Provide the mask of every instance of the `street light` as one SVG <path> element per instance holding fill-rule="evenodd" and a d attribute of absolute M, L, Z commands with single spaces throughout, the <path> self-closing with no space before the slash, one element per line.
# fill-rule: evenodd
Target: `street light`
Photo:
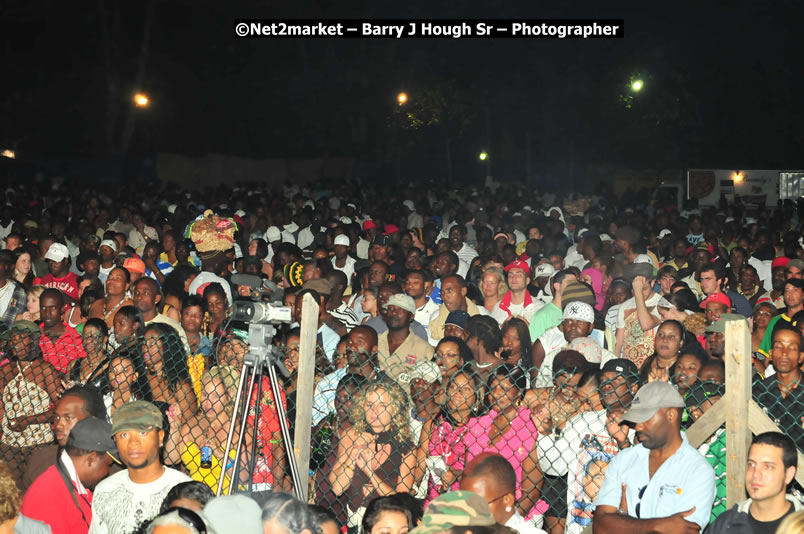
<path fill-rule="evenodd" d="M 400 106 L 405 104 L 406 103 L 408 99 L 408 95 L 404 92 L 400 92 L 397 96 L 397 101 Z"/>
<path fill-rule="evenodd" d="M 631 84 L 631 88 L 634 92 L 638 92 L 642 90 L 644 84 L 643 80 L 639 79 L 634 79 Z"/>
<path fill-rule="evenodd" d="M 487 152 L 483 151 L 479 154 L 479 158 L 481 161 L 485 161 L 488 159 L 488 155 Z"/>
<path fill-rule="evenodd" d="M 0 151 L 0 156 L 5 157 L 11 159 L 15 159 L 16 155 L 14 151 L 15 150 L 8 149 L 4 149 L 1 153 Z"/>
<path fill-rule="evenodd" d="M 149 106 L 149 100 L 148 96 L 143 93 L 138 93 L 134 95 L 134 104 L 138 107 L 143 108 Z"/>

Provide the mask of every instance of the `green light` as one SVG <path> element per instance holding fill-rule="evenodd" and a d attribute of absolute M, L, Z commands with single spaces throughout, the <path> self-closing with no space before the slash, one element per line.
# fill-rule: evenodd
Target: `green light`
<path fill-rule="evenodd" d="M 479 154 L 479 158 L 481 161 L 485 161 L 488 157 L 488 154 L 484 151 Z"/>
<path fill-rule="evenodd" d="M 644 84 L 644 83 L 641 79 L 637 79 L 632 82 L 631 87 L 633 91 L 638 92 L 643 88 Z"/>

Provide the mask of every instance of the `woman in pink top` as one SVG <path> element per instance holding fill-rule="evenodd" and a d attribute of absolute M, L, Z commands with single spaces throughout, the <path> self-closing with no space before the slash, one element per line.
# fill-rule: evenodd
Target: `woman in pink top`
<path fill-rule="evenodd" d="M 482 401 L 483 382 L 470 363 L 456 371 L 446 382 L 445 400 L 439 413 L 435 418 L 426 423 L 422 431 L 417 456 L 415 476 L 418 483 L 427 472 L 428 477 L 426 503 L 445 492 L 458 489 L 458 481 L 464 469 L 467 451 L 469 425 Z"/>
<path fill-rule="evenodd" d="M 536 441 L 539 434 L 531 419 L 531 413 L 528 407 L 522 403 L 527 381 L 526 374 L 520 367 L 509 364 L 503 364 L 494 369 L 488 380 L 487 386 L 488 390 L 487 403 L 489 411 L 484 415 L 471 419 L 468 424 L 468 432 L 464 439 L 467 445 L 466 464 L 482 452 L 495 452 L 507 459 L 514 469 L 517 477 L 517 491 L 516 495 L 522 515 L 527 517 L 533 508 L 541 509 L 538 504 L 542 482 L 542 474 L 538 466 Z"/>

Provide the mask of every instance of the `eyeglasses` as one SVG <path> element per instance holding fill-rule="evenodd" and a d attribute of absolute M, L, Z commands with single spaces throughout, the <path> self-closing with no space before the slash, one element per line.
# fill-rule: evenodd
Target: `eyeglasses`
<path fill-rule="evenodd" d="M 638 495 L 639 501 L 635 507 L 636 517 L 640 519 L 640 513 L 641 499 L 642 499 L 647 488 L 647 484 L 639 490 Z"/>
<path fill-rule="evenodd" d="M 202 518 L 194 511 L 180 507 L 171 507 L 162 514 L 163 515 L 170 513 L 174 511 L 178 513 L 179 517 L 191 524 L 196 531 L 200 534 L 207 534 L 207 528 Z"/>
<path fill-rule="evenodd" d="M 488 501 L 489 506 L 490 505 L 502 499 L 509 494 L 507 493 L 502 495 L 492 500 Z"/>

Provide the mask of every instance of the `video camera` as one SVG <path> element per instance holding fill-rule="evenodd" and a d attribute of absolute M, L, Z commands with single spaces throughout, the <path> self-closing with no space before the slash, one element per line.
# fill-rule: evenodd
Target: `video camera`
<path fill-rule="evenodd" d="M 274 287 L 265 287 L 262 280 L 259 276 L 247 274 L 234 274 L 231 281 L 236 286 L 245 285 L 260 293 L 260 297 L 254 297 L 250 300 L 237 300 L 233 303 L 231 319 L 235 321 L 241 321 L 254 324 L 287 323 L 292 322 L 292 311 L 289 307 L 263 302 L 261 298 L 263 294 L 274 297 L 283 293 L 281 289 L 271 282 L 266 282 Z"/>

